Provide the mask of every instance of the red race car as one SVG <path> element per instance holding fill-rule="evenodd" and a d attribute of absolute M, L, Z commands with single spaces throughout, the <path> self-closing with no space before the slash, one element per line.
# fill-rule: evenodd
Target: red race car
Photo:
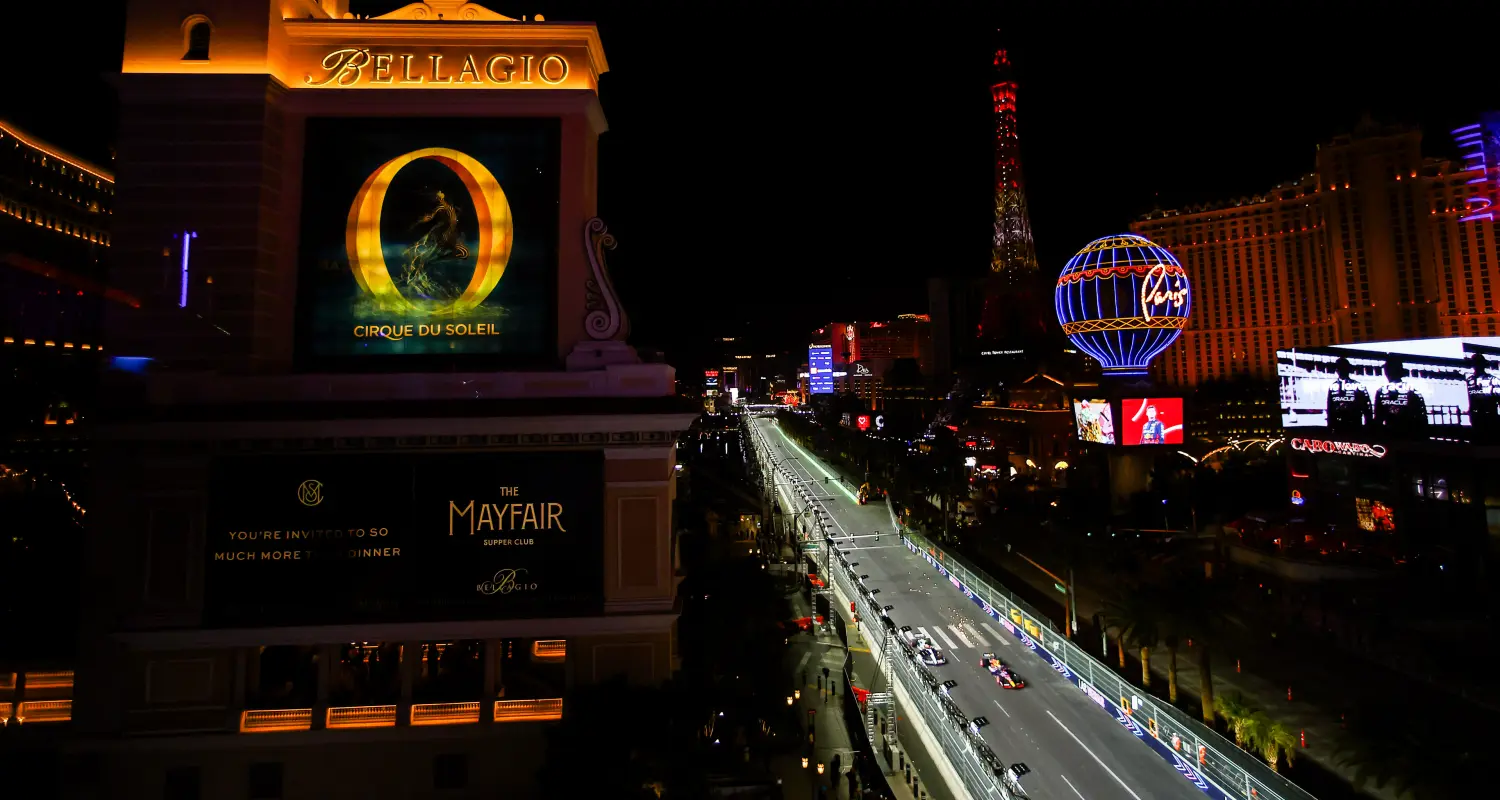
<path fill-rule="evenodd" d="M 989 671 L 995 678 L 997 685 L 1007 689 L 1019 689 L 1025 686 L 1024 680 L 1013 670 L 1005 664 L 992 653 L 984 653 L 981 662 L 981 666 Z"/>

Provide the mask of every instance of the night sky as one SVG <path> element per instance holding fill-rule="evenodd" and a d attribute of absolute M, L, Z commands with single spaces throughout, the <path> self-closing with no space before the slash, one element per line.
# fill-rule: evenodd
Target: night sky
<path fill-rule="evenodd" d="M 619 239 L 611 270 L 633 318 L 636 342 L 689 362 L 711 336 L 752 334 L 769 346 L 795 346 L 820 320 L 876 318 L 925 310 L 924 282 L 929 275 L 978 273 L 988 266 L 993 204 L 993 131 L 989 85 L 997 27 L 1011 52 L 1019 81 L 1020 137 L 1037 246 L 1045 270 L 1056 270 L 1087 240 L 1126 229 L 1131 219 L 1149 209 L 1252 194 L 1311 170 L 1317 144 L 1352 129 L 1362 115 L 1423 127 L 1427 155 L 1454 155 L 1447 131 L 1500 104 L 1494 69 L 1483 61 L 1500 19 L 1493 3 L 1267 3 L 1245 4 L 1246 12 L 1209 11 L 1206 3 L 953 3 L 937 16 L 927 4 L 727 2 L 496 2 L 501 13 L 598 22 L 611 68 L 600 93 L 611 128 L 601 140 L 601 214 Z M 98 23 L 71 27 L 66 58 L 59 57 L 50 6 L 24 3 L 6 12 L 10 63 L 45 65 L 45 86 L 27 89 L 20 69 L 0 89 L 0 115 L 84 156 L 106 163 L 114 126 L 112 92 L 102 74 L 118 70 L 123 12 L 102 0 Z M 380 13 L 402 3 L 354 0 L 357 13 Z"/>

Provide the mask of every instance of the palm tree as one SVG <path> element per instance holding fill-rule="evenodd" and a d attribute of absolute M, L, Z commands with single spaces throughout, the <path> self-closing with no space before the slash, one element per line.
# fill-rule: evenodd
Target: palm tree
<path fill-rule="evenodd" d="M 1139 648 L 1142 671 L 1142 685 L 1150 689 L 1150 652 L 1160 639 L 1160 607 L 1153 595 L 1143 587 L 1130 588 L 1121 600 L 1107 604 L 1106 616 L 1110 624 L 1118 627 L 1119 634 L 1121 668 L 1124 668 L 1124 643 L 1129 640 Z"/>
<path fill-rule="evenodd" d="M 1213 634 L 1222 623 L 1223 615 L 1228 604 L 1223 588 L 1218 583 L 1206 579 L 1202 572 L 1190 569 L 1167 580 L 1162 588 L 1171 609 L 1172 628 L 1182 634 L 1189 635 L 1198 640 L 1198 662 L 1202 719 L 1211 726 L 1216 718 L 1211 666 L 1210 646 Z"/>
<path fill-rule="evenodd" d="M 1252 718 L 1257 711 L 1253 706 L 1245 701 L 1240 693 L 1235 692 L 1217 698 L 1216 716 L 1223 718 L 1237 745 L 1242 747 L 1246 746 L 1247 736 Z"/>
<path fill-rule="evenodd" d="M 1286 758 L 1287 765 L 1291 766 L 1294 760 L 1297 738 L 1283 723 L 1272 719 L 1262 711 L 1256 710 L 1249 719 L 1246 735 L 1249 744 L 1261 753 L 1274 772 L 1279 772 L 1278 764 L 1282 753 Z"/>
<path fill-rule="evenodd" d="M 1162 640 L 1168 656 L 1169 701 L 1173 705 L 1177 705 L 1178 695 L 1177 650 L 1179 642 L 1177 634 L 1169 629 L 1163 635 Z"/>

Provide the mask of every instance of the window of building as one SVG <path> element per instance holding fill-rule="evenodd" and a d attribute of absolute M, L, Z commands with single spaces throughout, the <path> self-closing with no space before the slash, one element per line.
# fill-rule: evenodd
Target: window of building
<path fill-rule="evenodd" d="M 308 708 L 312 706 L 316 697 L 317 677 L 316 648 L 299 646 L 281 645 L 262 647 L 258 657 L 249 660 L 249 682 L 250 694 L 247 698 L 248 707 L 258 709 L 277 709 Z"/>
<path fill-rule="evenodd" d="M 397 703 L 400 693 L 400 679 L 399 664 L 401 653 L 401 644 L 362 642 L 343 645 L 330 672 L 329 703 L 334 707 L 385 705 Z"/>
<path fill-rule="evenodd" d="M 186 44 L 183 60 L 209 60 L 209 51 L 212 32 L 212 26 L 208 20 L 200 15 L 196 15 L 187 20 L 184 24 L 186 32 Z"/>

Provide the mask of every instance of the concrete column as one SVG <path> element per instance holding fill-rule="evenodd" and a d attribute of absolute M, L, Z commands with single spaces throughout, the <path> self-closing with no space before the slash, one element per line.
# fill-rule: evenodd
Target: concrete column
<path fill-rule="evenodd" d="M 497 675 L 499 667 L 499 649 L 501 641 L 490 639 L 484 641 L 483 670 L 483 680 L 482 701 L 480 711 L 480 723 L 485 724 L 493 723 L 495 706 L 497 681 Z"/>
<path fill-rule="evenodd" d="M 312 712 L 311 728 L 315 730 L 323 729 L 326 725 L 327 714 L 334 662 L 337 658 L 336 645 L 319 645 L 316 649 L 317 671 L 317 682 L 316 697 Z"/>
<path fill-rule="evenodd" d="M 252 659 L 258 663 L 258 657 L 246 648 L 236 648 L 233 652 L 231 669 L 232 673 L 231 699 L 227 723 L 228 730 L 237 732 L 242 714 L 246 706 L 246 701 L 248 677 L 248 662 Z"/>
<path fill-rule="evenodd" d="M 399 668 L 400 682 L 400 696 L 397 713 L 397 726 L 409 726 L 416 670 L 421 658 L 421 643 L 405 642 L 401 645 L 401 655 Z"/>

